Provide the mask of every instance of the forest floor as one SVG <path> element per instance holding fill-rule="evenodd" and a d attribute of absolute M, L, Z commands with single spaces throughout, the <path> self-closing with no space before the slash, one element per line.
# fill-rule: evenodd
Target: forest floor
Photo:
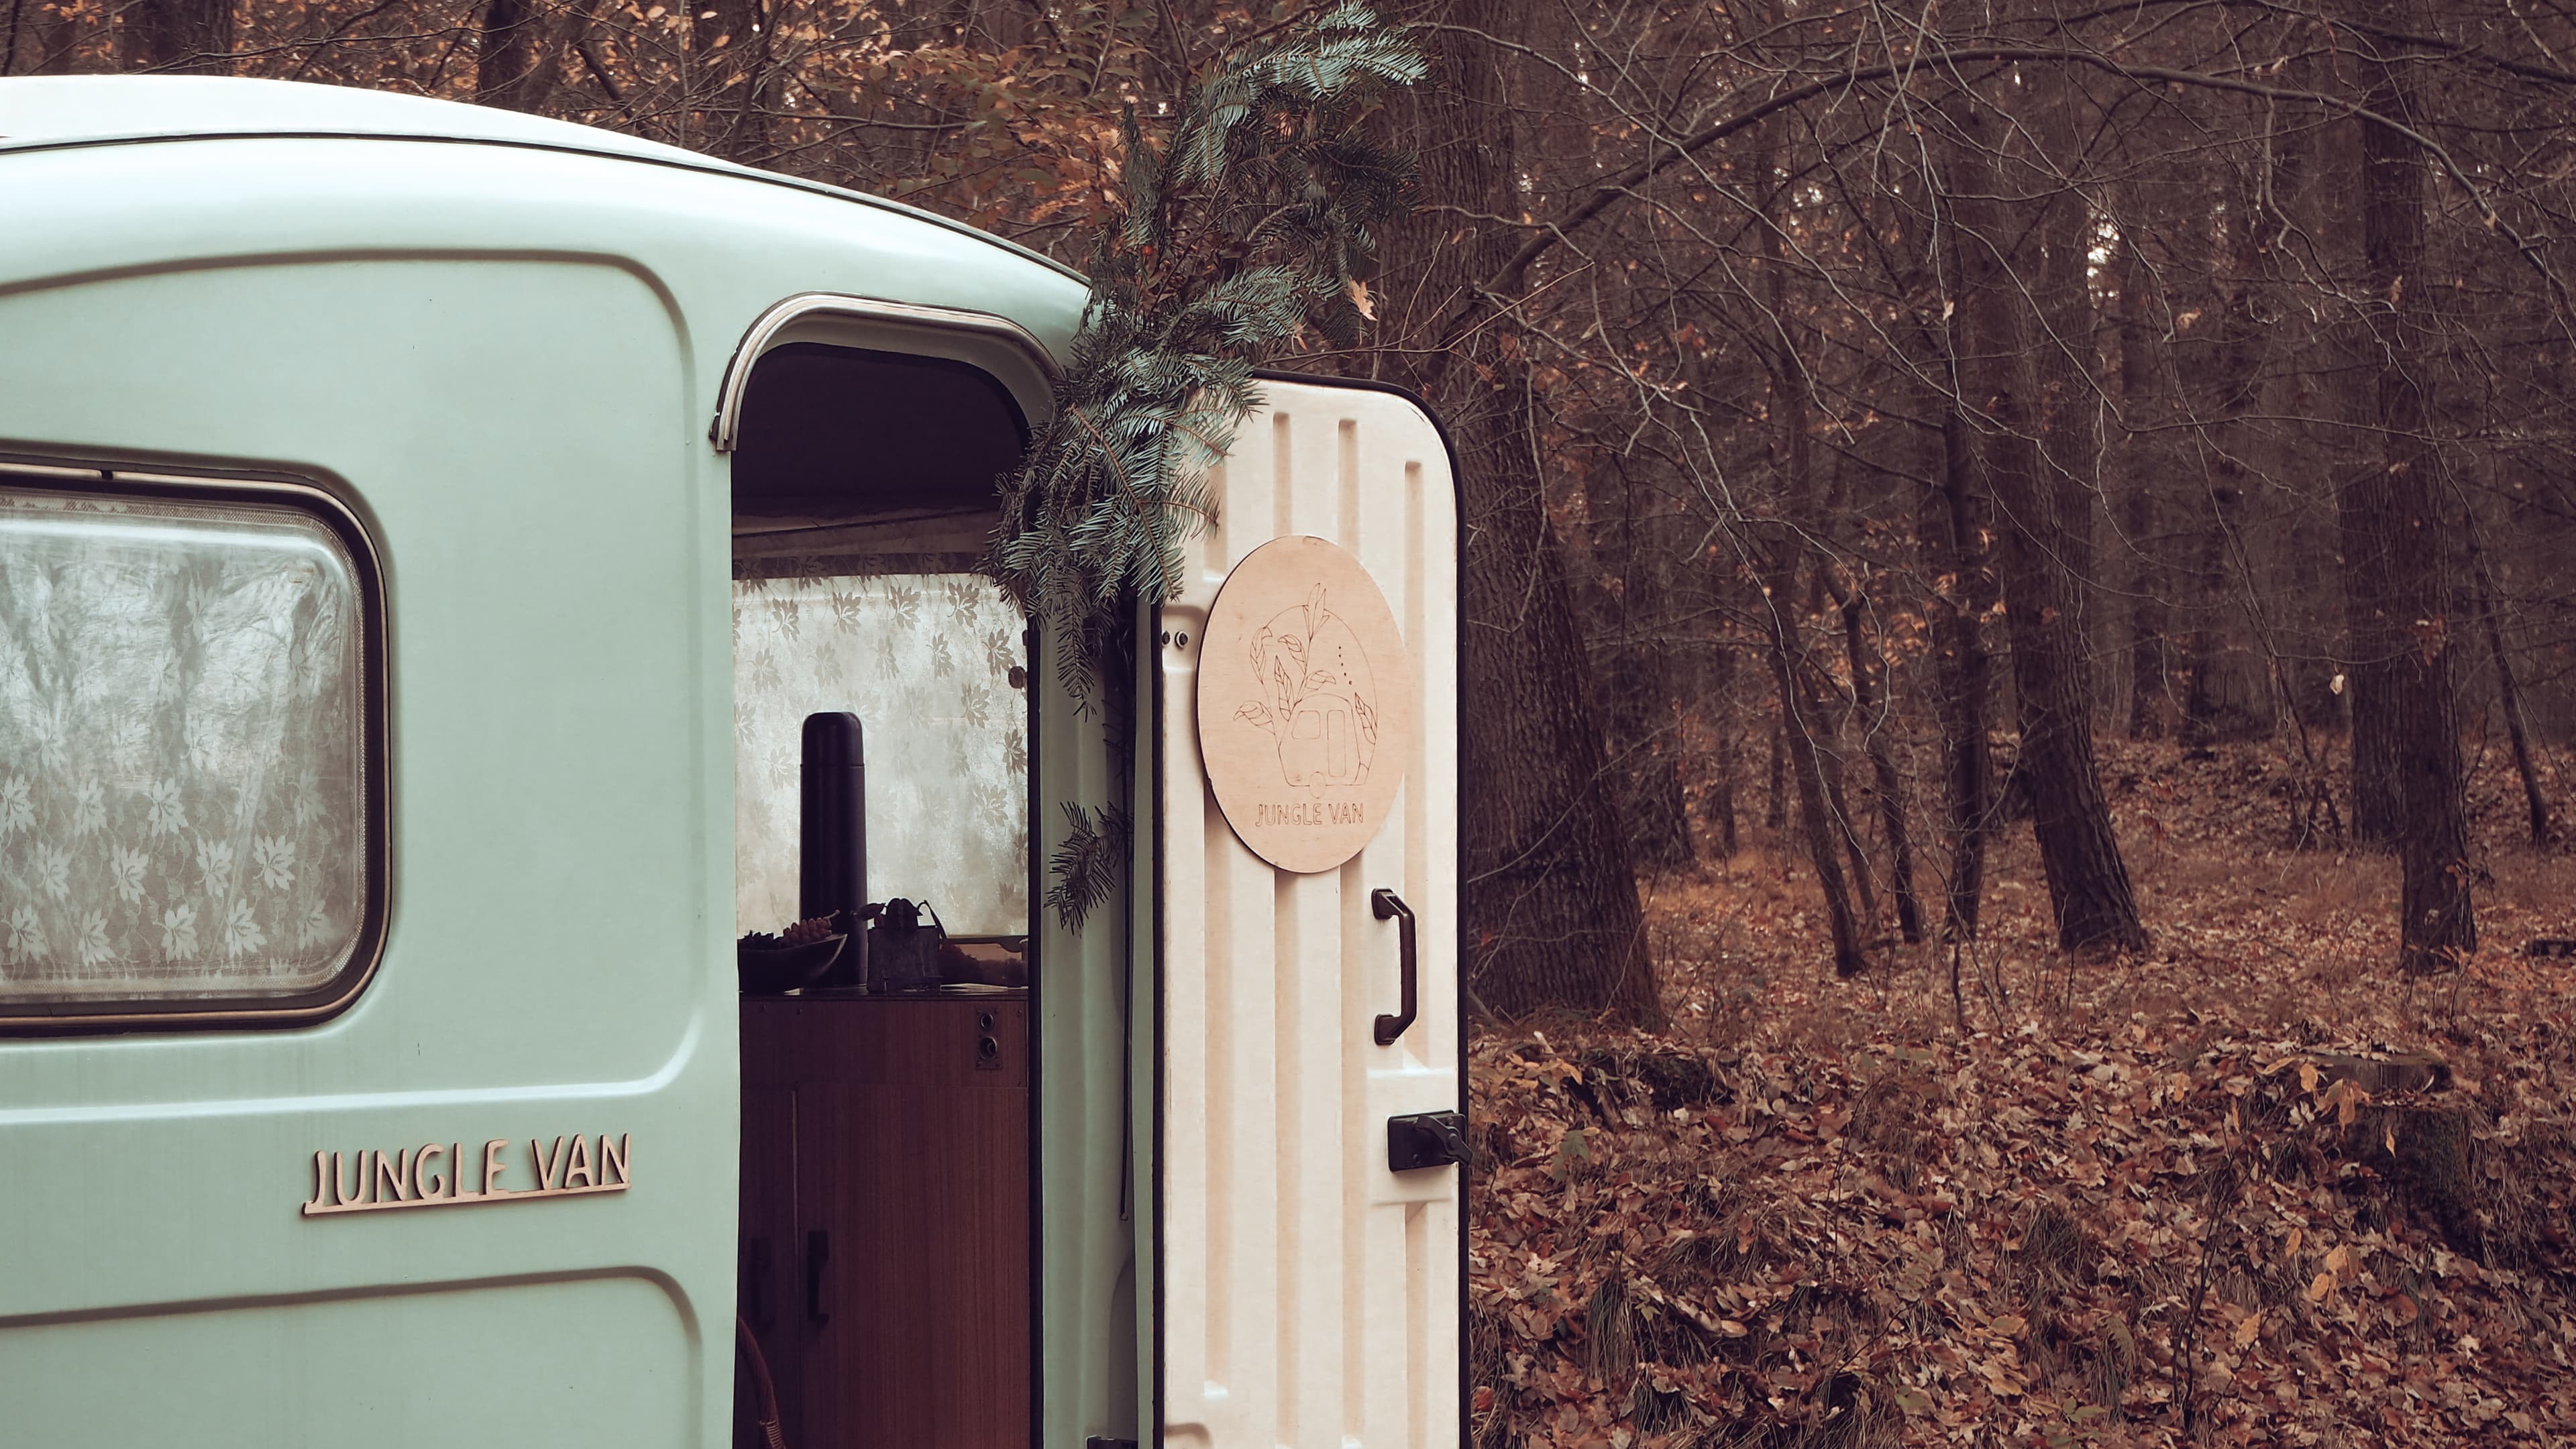
<path fill-rule="evenodd" d="M 2462 973 L 2410 983 L 2394 972 L 2396 865 L 2381 855 L 2289 849 L 2288 774 L 2273 751 L 2250 748 L 2191 762 L 2171 748 L 2121 746 L 2104 760 L 2121 836 L 2155 943 L 2144 959 L 2072 959 L 2056 950 L 2026 821 L 2005 826 L 1993 866 L 1982 948 L 1953 984 L 1947 954 L 1891 946 L 1866 978 L 1834 980 L 1812 878 L 1784 852 L 1758 847 L 1645 892 L 1670 1028 L 1654 1034 L 1567 1021 L 1484 1027 L 1473 1043 L 1470 1377 L 1476 1449 L 1948 1444 L 2576 1444 L 2576 1118 L 2576 961 L 2526 958 L 2532 936 L 2576 936 L 2576 856 L 2516 844 L 2520 796 L 2487 769 L 2473 790 L 2487 884 L 2477 895 L 2483 947 Z"/>

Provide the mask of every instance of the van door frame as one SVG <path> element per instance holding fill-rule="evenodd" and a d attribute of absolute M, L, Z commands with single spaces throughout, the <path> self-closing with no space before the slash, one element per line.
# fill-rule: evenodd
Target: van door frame
<path fill-rule="evenodd" d="M 1053 355 L 1029 329 L 999 314 L 900 302 L 848 294 L 809 292 L 790 296 L 766 308 L 747 329 L 727 362 L 708 436 L 716 453 L 731 454 L 738 444 L 742 413 L 755 365 L 792 327 L 810 322 L 876 324 L 900 331 L 944 333 L 984 343 L 957 360 L 980 366 L 998 350 L 1032 364 L 1039 384 L 1033 399 L 1026 388 L 1013 386 L 1013 379 L 986 367 L 1014 396 L 1032 427 L 1051 409 L 1052 390 L 1061 375 Z"/>
<path fill-rule="evenodd" d="M 885 334 L 871 340 L 883 350 L 956 361 L 980 369 L 1011 394 L 1032 434 L 1051 414 L 1060 368 L 1046 345 L 1029 328 L 998 314 L 848 294 L 805 291 L 767 306 L 747 328 L 727 361 L 707 435 L 715 453 L 728 456 L 737 450 L 751 380 L 763 355 L 790 341 L 812 340 L 835 346 L 859 346 L 854 339 L 799 338 L 793 334 L 809 325 L 854 327 Z M 1023 645 L 1029 679 L 1024 698 L 1030 765 L 1028 773 L 1028 913 L 1025 953 L 1029 974 L 1029 1090 L 1030 1434 L 1031 1449 L 1042 1449 L 1046 1410 L 1045 1179 L 1041 1112 L 1044 1059 L 1041 910 L 1046 876 L 1038 846 L 1042 824 L 1038 619 L 1024 625 Z M 946 347 L 921 345 L 933 339 L 952 343 Z"/>

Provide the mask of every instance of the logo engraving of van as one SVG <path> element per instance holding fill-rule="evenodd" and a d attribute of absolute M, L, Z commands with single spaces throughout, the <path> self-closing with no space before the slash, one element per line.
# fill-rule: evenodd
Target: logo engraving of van
<path fill-rule="evenodd" d="M 1255 676 L 1270 697 L 1242 703 L 1235 717 L 1273 734 L 1284 783 L 1320 795 L 1326 787 L 1354 787 L 1366 781 L 1375 755 L 1378 733 L 1373 676 L 1356 631 L 1329 608 L 1325 585 L 1316 584 L 1304 603 L 1278 613 L 1254 635 L 1250 645 Z"/>

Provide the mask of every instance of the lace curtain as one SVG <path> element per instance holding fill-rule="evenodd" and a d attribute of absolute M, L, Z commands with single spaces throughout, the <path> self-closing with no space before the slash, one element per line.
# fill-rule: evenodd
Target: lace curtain
<path fill-rule="evenodd" d="M 293 993 L 325 985 L 349 960 L 365 906 L 364 711 L 356 571 L 336 535 L 294 508 L 70 496 L 0 488 L 0 1000 L 181 998 Z"/>
<path fill-rule="evenodd" d="M 777 930 L 795 919 L 798 902 L 801 727 L 809 712 L 849 710 L 863 722 L 869 897 L 928 900 L 952 933 L 1008 935 L 1027 931 L 1027 741 L 1021 617 L 988 579 L 969 573 L 739 577 L 733 587 L 737 768 L 737 930 Z"/>

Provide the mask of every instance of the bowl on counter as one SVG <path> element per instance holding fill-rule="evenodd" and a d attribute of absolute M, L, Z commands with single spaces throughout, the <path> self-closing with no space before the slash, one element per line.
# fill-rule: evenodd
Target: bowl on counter
<path fill-rule="evenodd" d="M 791 944 L 763 933 L 753 933 L 737 942 L 738 977 L 742 993 L 754 995 L 775 995 L 812 986 L 822 981 L 847 945 L 848 936 L 840 934 L 828 935 L 809 942 Z"/>

